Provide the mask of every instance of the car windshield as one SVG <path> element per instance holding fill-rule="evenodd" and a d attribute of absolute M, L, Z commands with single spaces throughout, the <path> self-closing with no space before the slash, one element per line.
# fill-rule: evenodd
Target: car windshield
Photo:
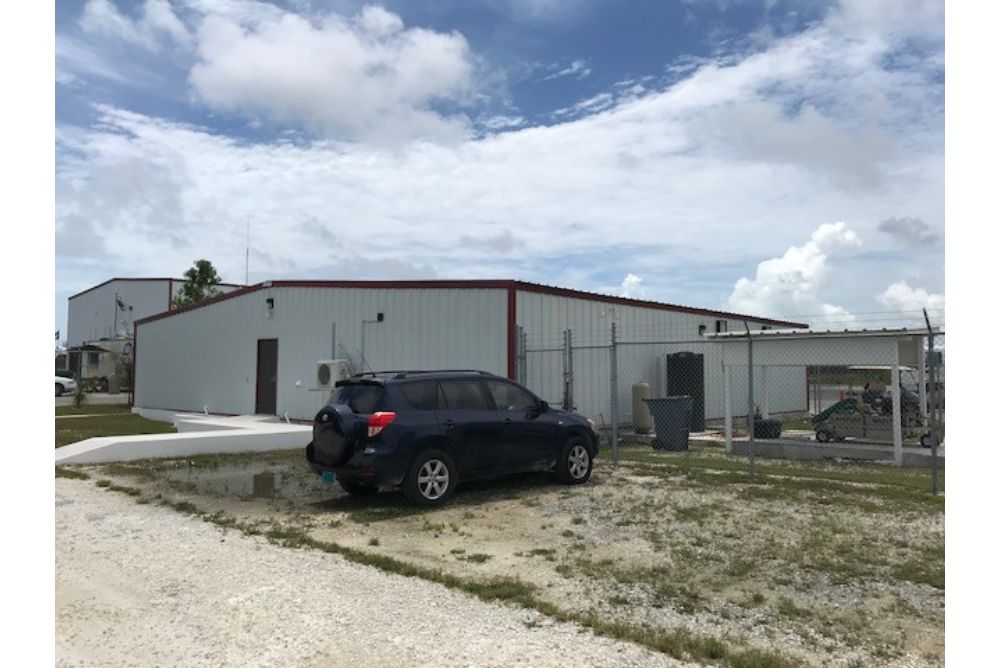
<path fill-rule="evenodd" d="M 366 414 L 375 413 L 382 399 L 384 391 L 381 385 L 366 383 L 345 384 L 335 389 L 331 394 L 329 404 L 346 404 L 356 413 Z"/>

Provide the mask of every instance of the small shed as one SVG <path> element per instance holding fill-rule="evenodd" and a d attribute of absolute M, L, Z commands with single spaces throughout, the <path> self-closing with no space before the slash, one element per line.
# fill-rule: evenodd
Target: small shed
<path fill-rule="evenodd" d="M 903 329 L 825 331 L 794 329 L 776 329 L 706 334 L 706 338 L 721 343 L 725 402 L 725 430 L 727 450 L 732 451 L 733 428 L 733 407 L 746 405 L 749 397 L 749 377 L 753 378 L 753 397 L 763 416 L 767 418 L 768 388 L 768 371 L 776 367 L 841 366 L 845 367 L 880 366 L 889 368 L 891 373 L 893 450 L 895 464 L 903 465 L 903 436 L 900 388 L 900 368 L 911 368 L 917 370 L 922 419 L 927 417 L 926 379 L 926 330 Z M 938 329 L 932 329 L 934 336 L 944 333 Z M 752 341 L 752 368 L 749 362 Z"/>

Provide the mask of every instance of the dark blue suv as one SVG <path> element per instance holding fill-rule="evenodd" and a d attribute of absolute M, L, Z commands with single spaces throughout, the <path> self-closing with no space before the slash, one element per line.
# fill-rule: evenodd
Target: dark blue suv
<path fill-rule="evenodd" d="M 457 482 L 518 472 L 552 470 L 566 484 L 579 484 L 588 481 L 599 446 L 595 422 L 572 412 L 555 409 L 520 385 L 506 378 L 480 371 L 391 371 L 356 375 L 338 383 L 327 405 L 315 416 L 312 441 L 305 450 L 311 469 L 330 483 L 335 479 L 352 495 L 372 494 L 382 487 L 401 486 L 405 496 L 419 505 L 439 505 L 447 499 Z"/>

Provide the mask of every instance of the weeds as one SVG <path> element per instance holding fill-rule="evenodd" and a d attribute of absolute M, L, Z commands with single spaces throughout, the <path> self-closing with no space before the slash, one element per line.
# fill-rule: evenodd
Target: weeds
<path fill-rule="evenodd" d="M 86 480 L 90 479 L 90 475 L 85 472 L 63 466 L 55 466 L 55 478 L 61 478 L 82 480 Z"/>

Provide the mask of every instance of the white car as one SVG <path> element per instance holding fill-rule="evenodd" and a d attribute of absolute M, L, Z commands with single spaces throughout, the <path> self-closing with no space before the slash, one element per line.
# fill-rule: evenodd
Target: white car
<path fill-rule="evenodd" d="M 76 391 L 77 383 L 73 378 L 55 376 L 55 397 L 61 396 L 66 393 L 72 393 Z"/>

